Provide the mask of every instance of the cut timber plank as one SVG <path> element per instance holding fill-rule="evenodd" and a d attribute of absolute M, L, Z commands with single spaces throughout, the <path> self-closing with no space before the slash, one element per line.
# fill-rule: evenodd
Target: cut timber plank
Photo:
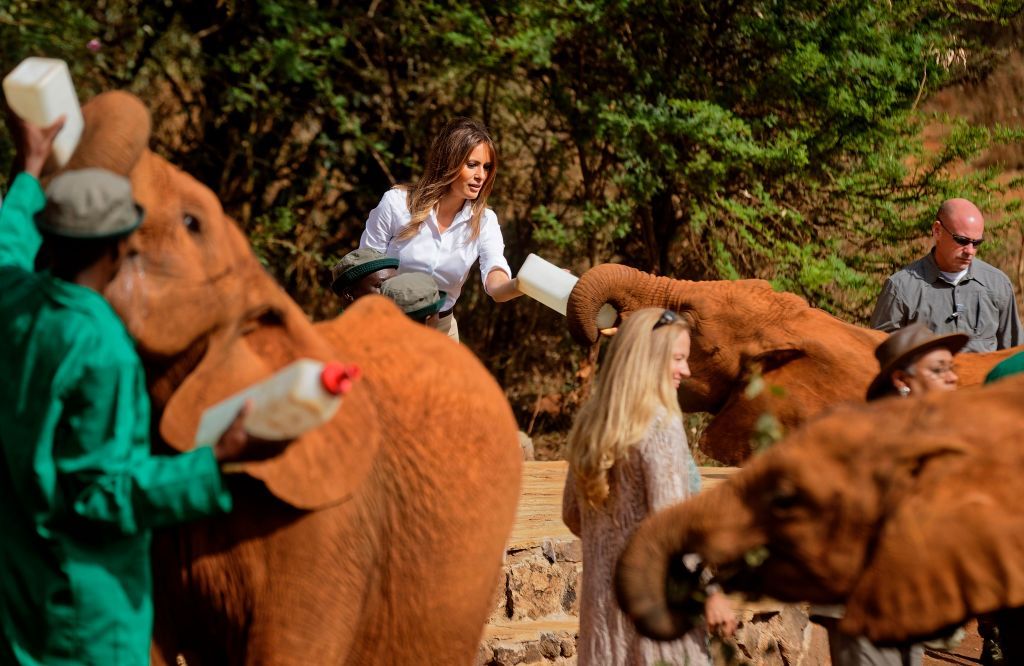
<path fill-rule="evenodd" d="M 515 550 L 537 546 L 545 539 L 571 539 L 575 538 L 561 520 L 562 495 L 568 464 L 564 461 L 541 462 L 528 460 L 525 464 L 520 498 L 515 521 L 508 546 Z M 732 467 L 701 467 L 702 486 L 705 490 L 721 483 L 739 469 Z"/>
<path fill-rule="evenodd" d="M 566 617 L 564 618 L 548 618 L 537 620 L 488 624 L 485 629 L 485 640 L 515 641 L 519 642 L 539 639 L 542 633 L 568 633 L 573 634 L 579 631 L 579 617 Z"/>

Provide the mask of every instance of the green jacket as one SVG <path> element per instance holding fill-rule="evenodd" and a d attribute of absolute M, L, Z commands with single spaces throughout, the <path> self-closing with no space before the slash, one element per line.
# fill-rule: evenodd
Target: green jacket
<path fill-rule="evenodd" d="M 41 240 L 32 220 L 45 201 L 38 181 L 24 172 L 16 178 L 0 210 L 0 423 L 0 621 L 2 625 L 0 664 L 148 664 L 152 625 L 150 529 L 230 510 L 231 501 L 210 448 L 205 447 L 177 456 L 152 456 L 149 443 L 150 409 L 142 367 L 129 334 L 107 301 L 97 292 L 31 269 Z"/>

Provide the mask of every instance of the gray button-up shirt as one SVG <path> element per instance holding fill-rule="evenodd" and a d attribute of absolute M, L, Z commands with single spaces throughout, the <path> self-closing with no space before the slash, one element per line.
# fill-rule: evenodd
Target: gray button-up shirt
<path fill-rule="evenodd" d="M 1022 343 L 1021 324 L 1013 290 L 1009 280 L 1002 271 L 976 258 L 971 263 L 965 276 L 955 286 L 943 279 L 932 252 L 897 272 L 887 280 L 871 319 L 871 327 L 889 332 L 920 320 L 940 334 L 957 332 L 969 334 L 970 339 L 964 350 L 974 352 L 991 351 L 1015 346 Z"/>

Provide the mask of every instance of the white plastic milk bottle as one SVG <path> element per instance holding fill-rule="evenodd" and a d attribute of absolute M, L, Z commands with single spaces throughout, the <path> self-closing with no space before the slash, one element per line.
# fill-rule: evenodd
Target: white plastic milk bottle
<path fill-rule="evenodd" d="M 79 142 L 84 125 L 83 117 L 67 64 L 59 59 L 28 57 L 4 78 L 2 86 L 7 103 L 19 117 L 38 126 L 49 126 L 61 116 L 65 115 L 65 124 L 53 142 L 53 156 L 58 166 L 63 167 L 72 155 Z"/>
<path fill-rule="evenodd" d="M 358 366 L 332 362 L 323 363 L 309 359 L 300 359 L 283 368 L 267 379 L 231 396 L 206 410 L 201 417 L 195 440 L 196 446 L 213 445 L 230 425 L 246 401 L 252 401 L 252 409 L 245 418 L 244 428 L 250 435 L 269 440 L 290 440 L 330 420 L 338 410 L 342 397 L 362 375 Z"/>
<path fill-rule="evenodd" d="M 572 290 L 578 282 L 578 278 L 536 255 L 530 253 L 517 274 L 518 290 L 562 314 L 566 315 L 568 299 Z M 599 311 L 597 317 L 597 328 L 602 329 L 613 327 L 618 316 L 612 305 L 605 303 Z"/>

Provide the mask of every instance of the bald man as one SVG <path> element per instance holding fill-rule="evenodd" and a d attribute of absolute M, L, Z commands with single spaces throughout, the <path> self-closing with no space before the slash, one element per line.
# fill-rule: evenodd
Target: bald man
<path fill-rule="evenodd" d="M 1005 273 L 974 256 L 984 239 L 984 218 L 979 209 L 967 199 L 949 199 L 941 205 L 932 226 L 934 246 L 930 253 L 894 274 L 887 280 L 871 319 L 872 328 L 890 332 L 916 321 L 924 322 L 937 333 L 967 333 L 971 338 L 962 351 L 975 352 L 990 351 L 1022 344 L 1021 324 L 1012 287 Z"/>

